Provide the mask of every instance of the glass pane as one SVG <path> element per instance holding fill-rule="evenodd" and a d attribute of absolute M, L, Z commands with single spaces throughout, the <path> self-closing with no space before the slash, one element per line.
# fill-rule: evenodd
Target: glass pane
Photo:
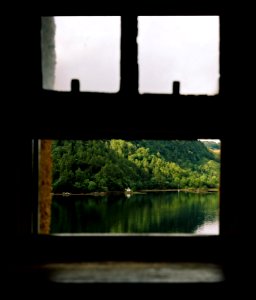
<path fill-rule="evenodd" d="M 80 79 L 80 91 L 103 92 L 118 92 L 120 83 L 120 17 L 116 16 L 112 17 L 108 16 L 90 16 L 85 17 L 54 17 L 55 33 L 55 53 L 56 57 L 54 90 L 65 91 L 71 91 L 71 79 Z M 43 73 L 44 88 L 49 88 L 47 85 L 47 74 Z M 46 38 L 42 43 L 47 42 Z"/>
<path fill-rule="evenodd" d="M 139 93 L 172 93 L 172 86 L 174 81 L 180 81 L 180 94 L 204 94 L 213 95 L 219 93 L 219 16 L 144 16 L 138 18 L 139 30 L 138 42 L 139 64 Z"/>
<path fill-rule="evenodd" d="M 51 145 L 51 150 L 44 154 L 45 146 L 41 149 L 41 161 L 40 170 L 46 170 L 44 177 L 40 177 L 44 184 L 40 184 L 41 194 L 40 224 L 49 224 L 49 233 L 55 234 L 66 233 L 113 233 L 138 234 L 147 233 L 214 235 L 219 235 L 219 196 L 220 174 L 220 140 L 130 140 L 112 139 L 110 140 L 67 140 L 41 141 L 41 145 Z M 49 169 L 52 168 L 52 177 L 47 179 L 50 174 Z M 48 195 L 42 192 L 42 189 L 48 191 Z M 46 158 L 51 154 L 52 161 Z M 51 205 L 48 199 L 51 192 Z"/>

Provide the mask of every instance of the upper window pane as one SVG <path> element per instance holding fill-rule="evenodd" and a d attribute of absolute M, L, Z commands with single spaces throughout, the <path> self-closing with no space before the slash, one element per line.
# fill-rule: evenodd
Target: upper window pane
<path fill-rule="evenodd" d="M 71 91 L 71 79 L 80 79 L 80 91 L 103 92 L 118 92 L 120 83 L 120 17 L 116 16 L 95 16 L 79 17 L 54 17 L 55 33 L 55 53 L 56 57 L 55 72 L 55 77 L 53 89 L 61 91 Z M 44 88 L 49 88 L 47 85 L 47 72 L 43 69 L 43 84 Z M 41 43 L 47 42 L 46 37 Z M 42 59 L 44 59 L 44 53 L 42 53 Z M 44 29 L 42 26 L 42 34 Z"/>
<path fill-rule="evenodd" d="M 172 93 L 172 84 L 175 80 L 180 82 L 180 94 L 204 94 L 211 95 L 218 94 L 219 88 L 219 16 L 144 16 L 138 18 L 139 30 L 138 42 L 139 64 L 139 93 Z"/>

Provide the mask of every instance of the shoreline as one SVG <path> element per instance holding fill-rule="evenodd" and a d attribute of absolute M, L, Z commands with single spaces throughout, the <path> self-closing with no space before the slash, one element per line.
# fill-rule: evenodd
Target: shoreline
<path fill-rule="evenodd" d="M 186 189 L 145 189 L 132 192 L 120 191 L 114 191 L 100 192 L 80 193 L 71 193 L 67 192 L 59 193 L 51 193 L 52 196 L 61 196 L 65 197 L 72 196 L 104 196 L 112 194 L 120 195 L 121 194 L 127 194 L 131 195 L 136 194 L 145 194 L 149 192 L 182 192 L 201 193 L 206 193 L 219 192 L 218 188 L 203 189 L 197 188 L 188 188 Z"/>
<path fill-rule="evenodd" d="M 185 188 L 181 189 L 163 189 L 165 190 L 157 189 L 152 190 L 146 189 L 140 191 L 147 192 L 167 192 L 171 191 L 180 192 L 187 192 L 202 193 L 217 192 L 220 190 L 217 188 L 211 188 L 207 189 L 201 188 Z"/>

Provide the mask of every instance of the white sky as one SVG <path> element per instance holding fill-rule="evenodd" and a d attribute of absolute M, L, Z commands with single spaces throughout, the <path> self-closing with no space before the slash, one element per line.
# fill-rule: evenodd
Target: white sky
<path fill-rule="evenodd" d="M 70 85 L 71 79 L 80 79 L 80 90 L 106 92 L 118 92 L 120 83 L 120 37 L 121 33 L 120 24 L 120 17 L 55 17 L 56 27 L 56 35 L 55 40 L 57 60 L 55 82 L 55 90 L 70 90 Z"/>
<path fill-rule="evenodd" d="M 216 94 L 218 91 L 219 67 L 219 18 L 216 16 L 178 16 L 165 17 L 140 17 L 141 24 L 138 37 L 139 47 L 140 77 L 140 83 L 139 88 L 140 92 L 167 93 L 172 92 L 172 81 L 180 81 L 180 94 Z"/>
<path fill-rule="evenodd" d="M 181 16 L 173 17 L 139 17 L 138 21 L 139 27 L 139 33 L 137 38 L 138 46 L 139 76 L 139 93 L 172 93 L 172 81 L 180 81 L 180 94 L 214 94 L 218 93 L 219 67 L 219 18 L 215 16 Z M 80 89 L 84 91 L 117 92 L 120 88 L 120 17 L 55 17 L 56 25 L 56 48 L 57 58 L 55 90 L 70 90 L 71 79 L 76 78 L 80 80 Z"/>
<path fill-rule="evenodd" d="M 218 139 L 198 139 L 201 141 L 210 141 L 218 143 L 222 142 Z"/>

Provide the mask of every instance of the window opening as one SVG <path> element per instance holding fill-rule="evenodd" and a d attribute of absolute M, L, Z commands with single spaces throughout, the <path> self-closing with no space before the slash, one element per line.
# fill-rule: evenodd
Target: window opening
<path fill-rule="evenodd" d="M 119 91 L 120 81 L 120 44 L 121 32 L 120 17 L 116 16 L 101 16 L 73 17 L 71 16 L 67 17 L 58 16 L 54 17 L 42 17 L 42 32 L 41 30 L 42 43 L 43 88 L 47 89 L 53 89 L 59 91 L 71 91 L 71 80 L 76 79 L 80 81 L 80 91 L 114 93 Z M 53 70 L 49 74 L 47 63 L 54 67 L 55 71 Z M 51 84 L 48 83 L 51 79 Z"/>
<path fill-rule="evenodd" d="M 52 159 L 51 211 L 49 233 L 105 233 L 152 234 L 151 233 L 219 235 L 219 192 L 220 170 L 220 140 L 130 140 L 112 139 L 110 140 L 57 140 L 51 141 L 52 149 L 51 153 Z M 41 164 L 41 168 L 48 170 L 46 165 Z M 39 214 L 44 217 L 44 210 Z M 47 178 L 43 179 L 47 184 Z M 46 164 L 50 161 L 45 159 Z"/>
<path fill-rule="evenodd" d="M 172 94 L 177 94 L 177 89 L 173 90 L 173 82 L 180 82 L 180 90 L 179 94 L 188 95 L 200 95 L 204 94 L 211 95 L 216 95 L 219 91 L 219 16 L 140 16 L 138 19 L 138 44 L 139 78 L 139 93 Z"/>

